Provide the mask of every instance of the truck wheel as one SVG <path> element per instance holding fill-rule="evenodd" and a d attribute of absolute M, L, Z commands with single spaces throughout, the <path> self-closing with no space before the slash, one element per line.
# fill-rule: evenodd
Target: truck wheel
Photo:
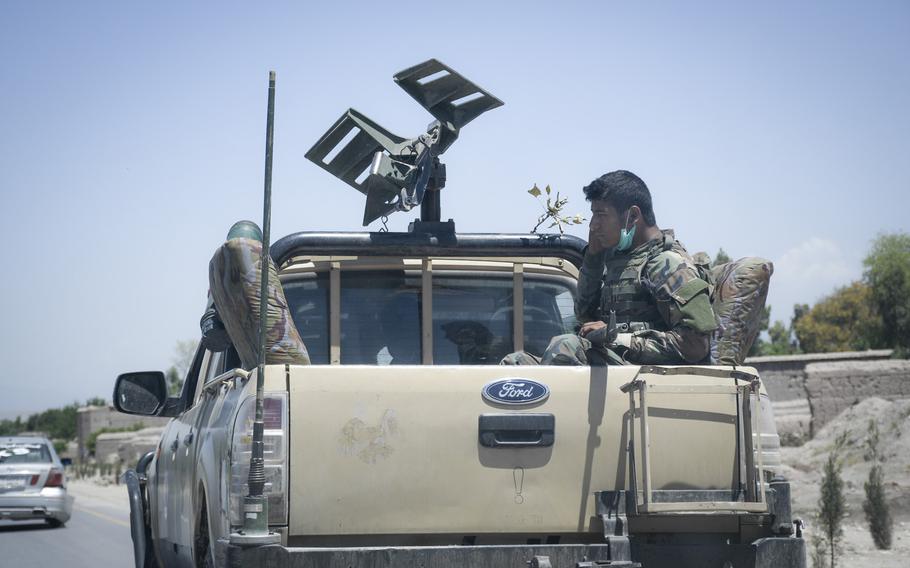
<path fill-rule="evenodd" d="M 198 568 L 214 568 L 214 552 L 210 540 L 209 524 L 207 516 L 207 505 L 205 500 L 203 499 L 199 520 L 196 526 L 194 541 L 194 554 L 195 566 Z"/>

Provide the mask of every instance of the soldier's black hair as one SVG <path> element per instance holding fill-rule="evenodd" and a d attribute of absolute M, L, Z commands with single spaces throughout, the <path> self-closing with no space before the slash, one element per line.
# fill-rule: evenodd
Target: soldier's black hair
<path fill-rule="evenodd" d="M 643 219 L 648 226 L 656 226 L 656 218 L 653 210 L 651 197 L 648 187 L 637 175 L 625 170 L 618 170 L 604 174 L 582 189 L 588 201 L 601 200 L 606 201 L 615 208 L 620 215 L 624 214 L 631 206 L 636 205 L 641 211 Z"/>

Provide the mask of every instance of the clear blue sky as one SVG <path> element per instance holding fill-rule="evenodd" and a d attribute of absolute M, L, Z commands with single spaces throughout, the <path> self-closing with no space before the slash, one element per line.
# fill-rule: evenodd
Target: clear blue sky
<path fill-rule="evenodd" d="M 459 231 L 529 231 L 539 207 L 524 191 L 534 183 L 551 185 L 572 196 L 571 212 L 587 210 L 579 188 L 605 171 L 622 168 L 637 172 L 651 187 L 659 225 L 673 228 L 691 252 L 723 248 L 733 256 L 762 255 L 776 262 L 770 297 L 773 318 L 789 319 L 793 302 L 812 302 L 861 275 L 863 257 L 876 233 L 910 229 L 910 109 L 910 5 L 906 2 L 649 2 L 269 3 L 261 8 L 238 2 L 48 2 L 8 0 L 0 5 L 0 209 L 7 244 L 2 282 L 0 416 L 34 411 L 98 395 L 109 398 L 115 376 L 124 370 L 163 369 L 170 365 L 176 340 L 195 338 L 205 298 L 208 259 L 235 219 L 260 218 L 267 72 L 278 71 L 272 232 L 275 238 L 299 230 L 358 230 L 363 197 L 304 159 L 304 152 L 351 105 L 401 136 L 421 133 L 431 117 L 390 80 L 395 71 L 436 56 L 507 103 L 469 125 L 446 157 L 449 181 L 443 197 L 444 217 L 455 217 Z M 391 229 L 404 229 L 413 215 L 398 213 L 390 220 Z"/>

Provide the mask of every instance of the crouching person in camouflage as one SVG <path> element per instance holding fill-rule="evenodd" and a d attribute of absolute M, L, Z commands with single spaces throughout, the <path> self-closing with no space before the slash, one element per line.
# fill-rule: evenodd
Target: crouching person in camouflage
<path fill-rule="evenodd" d="M 693 261 L 671 230 L 662 231 L 657 225 L 648 188 L 642 180 L 630 172 L 619 170 L 600 176 L 583 189 L 592 211 L 588 245 L 579 277 L 575 311 L 582 325 L 578 333 L 558 336 L 552 339 L 542 358 L 523 351 L 507 355 L 501 364 L 586 365 L 603 361 L 609 364 L 675 364 L 708 362 L 711 333 L 717 326 L 710 302 L 708 283 L 701 278 Z"/>
<path fill-rule="evenodd" d="M 244 368 L 251 369 L 258 364 L 260 310 L 262 234 L 258 226 L 250 221 L 239 221 L 231 227 L 224 242 L 215 252 L 209 266 L 209 292 L 207 308 L 200 322 L 203 345 L 212 352 L 224 351 L 233 345 Z M 303 365 L 310 364 L 307 350 L 294 324 L 274 262 L 268 258 L 268 291 L 266 317 L 266 364 L 278 363 Z"/>

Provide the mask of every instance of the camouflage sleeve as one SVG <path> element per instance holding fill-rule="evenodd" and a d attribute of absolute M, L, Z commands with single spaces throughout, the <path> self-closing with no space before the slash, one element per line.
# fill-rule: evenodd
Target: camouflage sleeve
<path fill-rule="evenodd" d="M 650 289 L 656 301 L 659 313 L 668 327 L 668 331 L 647 330 L 635 333 L 626 357 L 630 362 L 659 364 L 676 363 L 696 363 L 704 360 L 709 354 L 711 333 L 717 326 L 708 295 L 708 284 L 699 277 L 696 267 L 689 259 L 673 251 L 665 251 L 650 261 L 642 274 L 643 283 Z"/>
<path fill-rule="evenodd" d="M 601 291 L 603 280 L 603 274 L 607 252 L 591 253 L 587 247 L 585 253 L 578 280 L 575 307 L 575 314 L 581 324 L 591 321 L 598 321 L 602 319 L 600 312 L 601 296 Z"/>

